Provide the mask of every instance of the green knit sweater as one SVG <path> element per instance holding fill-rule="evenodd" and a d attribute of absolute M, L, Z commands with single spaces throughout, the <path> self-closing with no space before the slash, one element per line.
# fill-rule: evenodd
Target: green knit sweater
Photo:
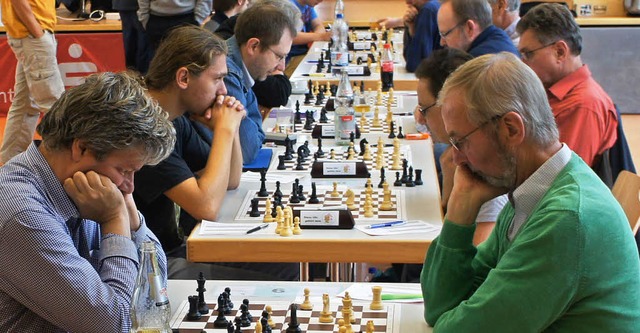
<path fill-rule="evenodd" d="M 618 203 L 606 187 L 583 161 L 574 154 L 569 162 L 561 171 L 512 241 L 506 238 L 515 208 L 509 202 L 499 216 L 495 229 L 488 239 L 476 249 L 472 244 L 475 226 L 461 226 L 446 220 L 440 235 L 429 248 L 422 273 L 421 282 L 425 303 L 425 320 L 439 332 L 640 332 L 640 261 L 627 219 Z"/>

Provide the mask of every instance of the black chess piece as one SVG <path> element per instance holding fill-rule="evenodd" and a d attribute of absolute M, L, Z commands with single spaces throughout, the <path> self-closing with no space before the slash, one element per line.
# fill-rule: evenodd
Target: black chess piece
<path fill-rule="evenodd" d="M 303 128 L 306 130 L 312 130 L 313 128 L 313 116 L 309 114 L 311 113 L 312 115 L 312 111 L 307 111 L 305 114 L 305 122 Z"/>
<path fill-rule="evenodd" d="M 228 325 L 228 321 L 225 316 L 225 311 L 224 306 L 225 308 L 225 302 L 223 294 L 221 293 L 218 298 L 217 305 L 217 310 L 218 314 L 217 317 L 214 322 L 214 327 L 217 328 L 226 328 Z"/>
<path fill-rule="evenodd" d="M 240 318 L 240 323 L 242 327 L 248 327 L 251 325 L 251 321 L 248 316 L 249 313 L 247 305 L 243 303 L 243 304 L 240 305 L 240 312 L 241 314 L 239 318 Z"/>
<path fill-rule="evenodd" d="M 396 174 L 396 179 L 394 183 L 392 184 L 395 186 L 402 186 L 403 184 L 403 183 L 400 178 L 400 172 L 397 171 Z"/>
<path fill-rule="evenodd" d="M 365 149 L 365 145 L 368 144 L 368 140 L 365 138 L 364 138 L 360 140 L 359 144 L 360 148 L 360 152 L 359 155 L 362 156 L 364 155 Z"/>
<path fill-rule="evenodd" d="M 393 121 L 391 121 L 389 125 L 389 133 L 388 138 L 390 139 L 394 139 L 396 137 L 395 130 L 395 122 Z"/>
<path fill-rule="evenodd" d="M 324 153 L 322 149 L 322 139 L 323 138 L 319 137 L 318 138 L 317 144 L 318 148 L 316 152 L 317 156 L 321 158 L 322 157 L 324 157 Z"/>
<path fill-rule="evenodd" d="M 249 214 L 250 217 L 258 217 L 260 216 L 260 212 L 258 207 L 259 203 L 259 199 L 257 198 L 252 198 L 251 201 L 251 210 Z"/>
<path fill-rule="evenodd" d="M 198 295 L 189 295 L 188 298 L 189 306 L 189 310 L 187 314 L 187 319 L 193 321 L 198 320 L 201 318 L 202 314 L 199 312 L 198 307 L 198 302 L 199 298 Z"/>
<path fill-rule="evenodd" d="M 297 100 L 295 105 L 295 109 L 294 124 L 300 124 L 302 123 L 300 109 L 300 104 L 299 100 Z M 294 127 L 295 129 L 295 126 Z"/>
<path fill-rule="evenodd" d="M 309 156 L 310 154 L 309 142 L 307 141 L 305 141 L 303 145 L 302 145 L 304 153 L 304 156 L 305 158 Z"/>
<path fill-rule="evenodd" d="M 314 183 L 313 181 L 311 185 L 312 189 L 312 192 L 309 199 L 308 203 L 311 204 L 317 204 L 320 202 L 317 196 L 316 185 L 315 181 Z"/>
<path fill-rule="evenodd" d="M 304 145 L 300 145 L 297 150 L 297 154 L 299 160 L 300 157 L 304 161 L 307 156 Z"/>
<path fill-rule="evenodd" d="M 247 311 L 247 317 L 251 323 L 252 319 L 253 321 L 253 317 L 249 311 L 249 299 L 244 298 L 242 302 L 246 307 Z"/>
<path fill-rule="evenodd" d="M 321 89 L 317 94 L 315 104 L 317 106 L 321 106 L 323 101 L 325 97 L 324 93 Z"/>
<path fill-rule="evenodd" d="M 280 197 L 281 200 L 283 194 L 282 193 L 280 187 L 280 181 L 276 181 L 276 190 L 274 192 L 274 198 L 275 196 Z"/>
<path fill-rule="evenodd" d="M 299 185 L 298 188 L 298 197 L 301 202 L 303 202 L 307 199 L 306 198 L 304 194 L 303 185 Z"/>
<path fill-rule="evenodd" d="M 418 185 L 423 185 L 422 174 L 422 169 L 415 169 L 415 179 L 414 184 L 420 186 Z"/>
<path fill-rule="evenodd" d="M 240 317 L 236 317 L 234 320 L 235 324 L 235 328 L 234 333 L 242 333 L 242 322 Z"/>
<path fill-rule="evenodd" d="M 268 196 L 268 192 L 266 188 L 266 174 L 267 170 L 266 169 L 265 169 L 260 170 L 261 179 L 260 177 L 261 184 L 259 192 L 257 194 L 258 197 L 266 197 Z M 284 168 L 284 160 L 282 160 L 282 163 Z M 280 165 L 279 163 L 278 168 L 279 170 Z"/>
<path fill-rule="evenodd" d="M 325 68 L 324 61 L 324 53 L 322 53 L 321 52 L 320 57 L 317 63 L 317 71 L 315 72 L 320 73 L 321 71 L 321 70 Z"/>
<path fill-rule="evenodd" d="M 409 167 L 409 170 L 406 185 L 408 187 L 415 187 L 415 184 L 413 180 L 413 167 Z"/>
<path fill-rule="evenodd" d="M 313 97 L 312 93 L 306 93 L 305 96 L 305 100 L 304 98 L 303 104 L 308 105 L 312 104 L 311 103 L 311 98 L 313 98 Z"/>
<path fill-rule="evenodd" d="M 227 332 L 230 333 L 234 333 L 235 329 L 233 323 L 230 321 L 228 321 L 227 328 Z"/>
<path fill-rule="evenodd" d="M 330 61 L 329 64 L 327 66 L 327 71 L 325 72 L 330 73 L 332 72 L 332 64 Z"/>
<path fill-rule="evenodd" d="M 405 136 L 402 131 L 402 126 L 400 126 L 399 125 L 398 130 L 397 138 L 402 139 L 406 138 L 405 137 Z"/>
<path fill-rule="evenodd" d="M 278 159 L 279 163 L 278 162 L 277 170 L 284 170 L 286 169 L 285 160 L 285 156 L 283 155 L 278 155 Z M 261 186 L 261 190 L 262 192 L 262 188 Z M 260 194 L 257 196 L 261 196 Z M 266 191 L 266 186 L 265 189 Z M 268 196 L 268 191 L 267 194 Z"/>
<path fill-rule="evenodd" d="M 232 309 L 232 305 L 230 301 L 230 297 L 228 293 L 227 292 L 223 292 L 222 294 L 223 302 L 223 310 L 224 314 L 230 314 Z"/>
<path fill-rule="evenodd" d="M 300 200 L 298 196 L 298 190 L 296 184 L 292 184 L 292 192 L 289 198 L 289 203 L 300 203 Z"/>
<path fill-rule="evenodd" d="M 379 188 L 383 188 L 383 184 L 385 181 L 385 171 L 384 167 L 381 167 L 380 172 L 380 181 L 377 187 Z"/>
<path fill-rule="evenodd" d="M 270 333 L 272 332 L 272 328 L 271 327 L 268 323 L 269 317 L 269 313 L 265 310 L 263 310 L 262 315 L 260 319 L 260 322 L 263 328 L 263 333 Z"/>
<path fill-rule="evenodd" d="M 224 292 L 227 294 L 225 294 L 227 306 L 231 309 L 233 309 L 234 305 L 231 299 L 231 291 L 230 287 L 225 287 Z"/>
<path fill-rule="evenodd" d="M 198 310 L 200 314 L 204 315 L 208 314 L 209 310 L 209 308 L 205 300 L 204 295 L 205 290 L 206 292 L 205 284 L 206 280 L 203 272 L 199 272 L 199 275 L 197 281 L 198 288 L 196 290 L 198 293 Z"/>
<path fill-rule="evenodd" d="M 355 139 L 356 135 L 355 132 L 351 132 L 349 135 L 350 144 L 351 143 L 353 143 L 354 144 L 349 146 L 352 147 L 353 147 L 353 151 L 354 155 L 357 154 L 358 154 L 358 152 L 355 147 L 356 147 L 355 143 Z"/>
<path fill-rule="evenodd" d="M 330 84 L 330 90 L 333 96 L 335 96 L 337 94 L 337 90 L 338 86 L 337 84 Z"/>
<path fill-rule="evenodd" d="M 301 333 L 302 331 L 299 326 L 297 315 L 297 306 L 295 303 L 290 305 L 290 321 L 287 328 L 285 332 L 288 333 Z"/>
<path fill-rule="evenodd" d="M 321 108 L 319 123 L 327 123 L 328 121 L 327 113 L 327 109 L 324 107 Z"/>
<path fill-rule="evenodd" d="M 289 137 L 288 134 L 284 141 L 285 145 L 285 149 L 284 158 L 286 161 L 294 160 L 293 159 L 292 142 Z"/>
<path fill-rule="evenodd" d="M 403 184 L 407 182 L 408 176 L 408 161 L 405 159 L 402 160 L 402 165 L 403 169 L 402 174 L 401 181 Z"/>
<path fill-rule="evenodd" d="M 272 218 L 275 218 L 277 215 L 276 207 L 280 205 L 279 204 L 276 199 L 272 203 L 272 209 L 271 214 Z"/>
<path fill-rule="evenodd" d="M 302 155 L 298 155 L 297 159 L 297 163 L 295 169 L 296 170 L 300 171 L 305 170 L 304 165 L 304 161 L 305 161 L 303 156 Z"/>

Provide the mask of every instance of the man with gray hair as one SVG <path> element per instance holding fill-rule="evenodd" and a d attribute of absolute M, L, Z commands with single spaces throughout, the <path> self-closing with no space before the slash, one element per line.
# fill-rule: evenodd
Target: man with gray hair
<path fill-rule="evenodd" d="M 492 19 L 495 26 L 505 31 L 505 32 L 510 38 L 514 45 L 517 46 L 519 41 L 519 35 L 516 30 L 516 26 L 520 19 L 520 0 L 488 0 L 492 10 Z"/>
<path fill-rule="evenodd" d="M 543 86 L 533 71 L 513 55 L 504 53 L 482 56 L 464 64 L 448 78 L 439 95 L 444 125 L 454 152 L 454 161 L 457 165 L 442 232 L 429 247 L 421 277 L 421 282 L 425 303 L 425 320 L 439 332 L 594 332 L 603 329 L 613 332 L 636 332 L 640 322 L 640 262 L 625 213 L 606 186 L 582 159 L 561 142 Z M 481 204 L 502 193 L 508 193 L 509 201 L 503 209 L 489 238 L 478 247 L 473 246 L 474 221 Z"/>
<path fill-rule="evenodd" d="M 166 289 L 166 258 L 158 240 L 147 227 L 132 198 L 134 173 L 144 165 L 158 163 L 170 153 L 175 141 L 175 131 L 165 112 L 148 96 L 136 78 L 126 73 L 104 73 L 87 77 L 84 83 L 66 91 L 45 115 L 37 128 L 43 140 L 32 142 L 25 152 L 15 157 L 0 169 L 0 267 L 0 332 L 130 332 L 129 314 L 140 260 L 138 250 L 145 241 L 155 242 L 160 271 Z"/>
<path fill-rule="evenodd" d="M 236 97 L 245 107 L 248 116 L 240 125 L 240 139 L 244 164 L 252 162 L 256 157 L 266 136 L 262 128 L 262 117 L 258 107 L 256 96 L 251 88 L 256 81 L 264 81 L 268 75 L 278 71 L 282 72 L 285 68 L 285 60 L 291 48 L 292 42 L 298 31 L 301 23 L 300 12 L 294 4 L 287 0 L 263 0 L 254 4 L 238 16 L 235 28 L 235 35 L 227 40 L 227 44 L 229 51 L 227 59 L 228 75 L 223 79 L 229 95 Z"/>
<path fill-rule="evenodd" d="M 609 96 L 593 78 L 587 65 L 583 63 L 580 56 L 582 49 L 582 39 L 579 26 L 568 9 L 564 5 L 554 4 L 540 4 L 529 11 L 516 26 L 521 38 L 518 46 L 522 55 L 522 59 L 538 76 L 546 89 L 548 99 L 560 132 L 560 140 L 565 143 L 591 166 L 596 167 L 602 156 L 616 142 L 618 120 L 613 102 Z"/>
<path fill-rule="evenodd" d="M 492 14 L 491 7 L 486 0 L 443 0 L 437 15 L 437 21 L 441 39 L 439 40 L 443 46 L 459 49 L 467 52 L 475 57 L 486 54 L 496 53 L 504 51 L 519 55 L 516 48 L 504 31 L 492 25 Z"/>

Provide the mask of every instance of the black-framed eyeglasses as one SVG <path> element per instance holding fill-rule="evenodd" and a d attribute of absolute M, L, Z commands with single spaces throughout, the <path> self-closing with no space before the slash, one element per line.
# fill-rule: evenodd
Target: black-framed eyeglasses
<path fill-rule="evenodd" d="M 450 35 L 453 31 L 461 26 L 465 23 L 466 23 L 466 20 L 462 20 L 453 27 L 445 32 L 439 32 L 439 34 L 442 39 L 446 39 L 448 35 Z"/>
<path fill-rule="evenodd" d="M 472 130 L 465 135 L 458 139 L 452 138 L 454 137 L 449 137 L 449 141 L 453 148 L 457 150 L 457 151 L 461 151 L 462 147 L 462 145 L 470 136 L 481 128 L 494 121 L 499 119 L 505 115 L 497 115 L 482 123 Z"/>
<path fill-rule="evenodd" d="M 272 52 L 275 55 L 279 62 L 283 61 L 289 55 L 287 54 L 282 55 L 275 51 L 271 48 L 268 46 L 265 47 Z"/>
<path fill-rule="evenodd" d="M 528 51 L 519 50 L 521 55 L 522 60 L 527 61 L 531 59 L 535 53 L 536 52 L 543 49 L 553 45 L 558 42 L 556 41 L 549 43 L 541 46 L 532 50 Z"/>
<path fill-rule="evenodd" d="M 426 117 L 426 115 L 431 108 L 437 105 L 437 102 L 435 102 L 429 106 L 423 107 L 419 105 L 418 104 L 418 108 L 423 117 Z"/>

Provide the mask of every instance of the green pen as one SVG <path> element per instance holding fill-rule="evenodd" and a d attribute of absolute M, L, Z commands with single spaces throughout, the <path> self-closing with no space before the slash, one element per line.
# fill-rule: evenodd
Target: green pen
<path fill-rule="evenodd" d="M 382 294 L 381 296 L 382 300 L 401 300 L 418 299 L 422 299 L 422 294 Z"/>

